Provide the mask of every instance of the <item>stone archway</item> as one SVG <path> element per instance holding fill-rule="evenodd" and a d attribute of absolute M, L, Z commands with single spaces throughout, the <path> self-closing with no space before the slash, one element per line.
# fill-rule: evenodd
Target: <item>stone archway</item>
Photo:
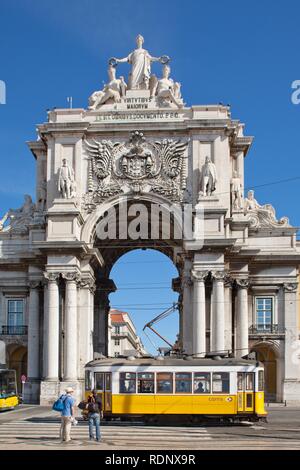
<path fill-rule="evenodd" d="M 274 344 L 270 342 L 261 342 L 252 346 L 251 351 L 256 353 L 257 360 L 258 360 L 264 364 L 265 372 L 265 400 L 268 402 L 275 402 L 280 400 L 280 395 L 281 393 L 278 386 L 279 372 L 279 352 Z"/>
<path fill-rule="evenodd" d="M 22 389 L 21 376 L 23 375 L 27 375 L 27 347 L 17 344 L 10 344 L 7 348 L 6 352 L 7 356 L 7 367 L 16 371 L 17 388 L 19 393 L 20 393 Z"/>
<path fill-rule="evenodd" d="M 107 320 L 110 307 L 109 296 L 117 288 L 110 276 L 112 268 L 121 256 L 139 248 L 143 249 L 150 248 L 160 252 L 168 257 L 174 264 L 178 272 L 178 278 L 172 282 L 172 289 L 179 293 L 180 311 L 180 318 L 179 339 L 182 339 L 183 309 L 180 301 L 182 300 L 181 290 L 183 270 L 181 255 L 183 251 L 183 237 L 178 236 L 183 230 L 182 214 L 180 206 L 175 206 L 161 196 L 145 195 L 138 199 L 131 197 L 112 198 L 109 202 L 101 205 L 90 215 L 82 229 L 82 240 L 91 245 L 101 253 L 102 264 L 93 265 L 96 281 L 94 300 L 94 352 L 107 355 L 108 336 L 107 338 L 108 326 Z M 141 237 L 132 239 L 128 236 L 124 238 L 120 237 L 120 220 L 124 220 L 124 215 L 119 216 L 125 202 L 128 212 L 125 216 L 127 225 L 134 217 L 132 210 L 136 203 L 138 211 L 142 205 L 147 212 L 147 218 L 143 227 Z M 111 237 L 106 240 L 99 239 L 97 227 L 104 225 L 109 221 L 113 221 L 116 216 L 116 237 Z M 152 204 L 159 209 L 160 215 L 156 226 L 153 222 Z M 115 215 L 108 212 L 112 209 L 116 209 Z M 154 224 L 157 236 L 153 236 Z M 144 237 L 146 230 L 149 237 Z"/>

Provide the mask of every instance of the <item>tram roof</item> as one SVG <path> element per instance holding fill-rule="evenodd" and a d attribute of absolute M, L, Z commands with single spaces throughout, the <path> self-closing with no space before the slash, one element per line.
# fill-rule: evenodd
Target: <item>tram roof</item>
<path fill-rule="evenodd" d="M 217 359 L 209 358 L 178 358 L 162 357 L 162 359 L 157 359 L 153 357 L 141 358 L 130 358 L 125 357 L 109 358 L 101 358 L 88 362 L 85 367 L 104 366 L 165 366 L 169 367 L 176 366 L 209 366 L 213 367 L 220 366 L 244 366 L 251 365 L 258 366 L 262 364 L 255 360 L 242 359 L 226 358 Z"/>

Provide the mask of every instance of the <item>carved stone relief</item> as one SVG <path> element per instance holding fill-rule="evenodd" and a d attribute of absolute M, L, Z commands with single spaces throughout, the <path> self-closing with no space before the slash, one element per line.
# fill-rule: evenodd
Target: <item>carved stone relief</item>
<path fill-rule="evenodd" d="M 98 141 L 94 139 L 90 142 L 85 139 L 85 145 L 89 158 L 88 192 L 84 197 L 84 207 L 88 212 L 92 212 L 98 204 L 111 197 L 118 194 L 132 194 L 137 196 L 151 192 L 162 195 L 174 202 L 181 202 L 185 188 L 186 168 L 184 153 L 187 147 L 187 143 L 180 140 L 165 139 L 161 141 L 148 141 L 140 131 L 133 131 L 128 141 L 122 142 L 113 142 L 106 140 Z"/>

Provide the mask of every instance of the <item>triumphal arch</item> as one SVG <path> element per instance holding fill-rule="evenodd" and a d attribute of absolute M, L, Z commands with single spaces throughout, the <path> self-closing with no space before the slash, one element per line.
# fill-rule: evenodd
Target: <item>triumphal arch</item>
<path fill-rule="evenodd" d="M 253 191 L 244 191 L 244 160 L 251 146 L 252 138 L 244 135 L 244 124 L 232 118 L 230 108 L 221 104 L 187 105 L 184 100 L 184 86 L 176 81 L 171 59 L 167 55 L 153 56 L 144 47 L 144 38 L 139 34 L 134 50 L 125 57 L 108 59 L 106 86 L 92 93 L 84 109 L 54 109 L 48 112 L 48 121 L 37 126 L 38 139 L 27 143 L 36 161 L 36 188 L 35 203 L 28 194 L 21 208 L 8 210 L 0 222 L 0 278 L 2 346 L 8 347 L 15 332 L 15 341 L 23 341 L 28 350 L 28 380 L 25 388 L 27 400 L 50 403 L 65 386 L 74 386 L 79 397 L 83 389 L 84 365 L 96 355 L 107 354 L 107 315 L 109 308 L 109 294 L 117 288 L 110 276 L 111 268 L 121 255 L 137 247 L 152 247 L 164 253 L 176 264 L 179 274 L 172 286 L 179 293 L 180 311 L 179 345 L 182 352 L 193 357 L 228 354 L 239 357 L 255 352 L 261 360 L 274 361 L 268 377 L 269 399 L 297 401 L 300 395 L 299 337 L 297 290 L 300 253 L 296 240 L 296 230 L 285 217 L 277 219 L 273 206 L 257 202 Z M 158 76 L 152 72 L 154 61 L 161 67 Z"/>

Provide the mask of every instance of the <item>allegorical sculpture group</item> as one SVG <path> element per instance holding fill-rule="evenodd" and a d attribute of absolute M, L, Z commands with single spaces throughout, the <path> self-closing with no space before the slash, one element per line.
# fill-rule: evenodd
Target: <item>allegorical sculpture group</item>
<path fill-rule="evenodd" d="M 181 86 L 179 82 L 174 82 L 170 75 L 169 57 L 165 55 L 158 57 L 152 57 L 147 50 L 143 48 L 144 38 L 139 34 L 136 39 L 137 48 L 126 57 L 119 59 L 114 57 L 109 60 L 108 74 L 109 80 L 102 90 L 94 92 L 89 99 L 89 110 L 95 110 L 105 104 L 118 103 L 123 101 L 126 95 L 126 90 L 150 90 L 150 99 L 157 99 L 157 103 L 161 106 L 174 106 L 180 108 L 184 105 L 180 90 Z M 119 63 L 124 63 L 128 62 L 131 66 L 127 85 L 123 76 L 116 78 L 116 68 Z M 151 74 L 151 66 L 152 62 L 159 62 L 163 65 L 162 78 L 157 78 L 155 74 Z"/>
<path fill-rule="evenodd" d="M 120 188 L 126 193 L 132 191 L 137 198 L 143 192 L 151 190 L 176 201 L 183 200 L 178 196 L 186 187 L 186 165 L 184 154 L 188 144 L 184 141 L 168 139 L 160 141 L 148 141 L 140 131 L 134 131 L 128 142 L 111 142 L 107 140 L 89 142 L 85 140 L 86 148 L 89 158 L 88 195 L 96 194 L 99 199 L 90 204 L 91 210 L 105 199 L 120 193 Z M 170 77 L 169 56 L 152 57 L 143 47 L 144 39 L 139 34 L 136 39 L 137 48 L 126 57 L 119 59 L 114 57 L 109 60 L 108 74 L 109 80 L 102 90 L 94 92 L 89 99 L 89 110 L 96 110 L 105 104 L 124 102 L 128 90 L 147 91 L 146 95 L 158 106 L 173 106 L 180 108 L 184 106 L 180 91 L 180 83 L 173 81 Z M 251 228 L 289 226 L 288 218 L 276 219 L 274 208 L 270 204 L 260 205 L 254 197 L 254 191 L 249 191 L 245 199 L 241 179 L 234 169 L 230 183 L 231 203 L 231 212 L 247 215 Z M 0 232 L 8 232 L 25 233 L 31 224 L 44 224 L 47 207 L 47 181 L 42 180 L 37 192 L 37 204 L 33 203 L 31 196 L 25 194 L 24 203 L 20 208 L 7 211 L 0 221 Z M 218 198 L 218 184 L 217 167 L 208 155 L 201 169 L 198 192 L 198 202 Z M 68 200 L 76 198 L 76 179 L 72 163 L 64 158 L 56 176 L 57 190 L 62 198 Z M 123 76 L 116 77 L 116 64 L 128 62 L 131 66 L 127 84 Z M 160 62 L 163 66 L 161 79 L 150 72 L 152 62 Z M 93 179 L 98 181 L 96 190 L 93 185 Z"/>

